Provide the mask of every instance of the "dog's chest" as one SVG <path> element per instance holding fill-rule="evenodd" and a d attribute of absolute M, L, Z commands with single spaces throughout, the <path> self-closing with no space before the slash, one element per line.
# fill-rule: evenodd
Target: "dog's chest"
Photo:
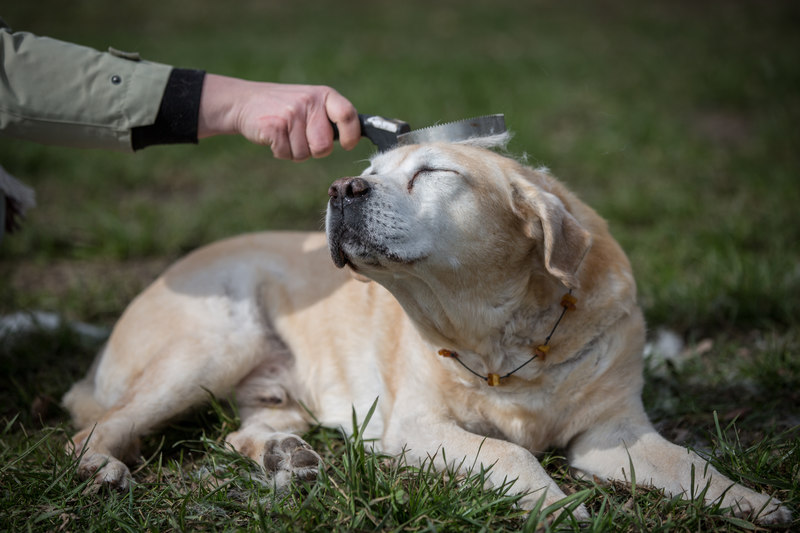
<path fill-rule="evenodd" d="M 547 408 L 546 392 L 540 391 L 506 392 L 482 385 L 483 389 L 464 389 L 460 398 L 451 396 L 451 412 L 463 428 L 473 433 L 490 438 L 498 438 L 512 442 L 533 451 L 542 451 L 555 444 L 559 426 L 557 418 Z"/>

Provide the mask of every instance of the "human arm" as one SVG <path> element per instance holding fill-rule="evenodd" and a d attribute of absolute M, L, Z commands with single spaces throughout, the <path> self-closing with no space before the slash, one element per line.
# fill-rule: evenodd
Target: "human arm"
<path fill-rule="evenodd" d="M 0 21 L 0 135 L 26 139 L 44 143 L 87 148 L 102 148 L 131 151 L 155 144 L 194 142 L 201 138 L 222 134 L 240 134 L 252 142 L 270 146 L 276 157 L 299 160 L 330 154 L 333 144 L 332 121 L 339 127 L 341 146 L 352 149 L 361 137 L 355 107 L 337 92 L 327 87 L 253 82 L 143 61 L 137 55 L 112 50 L 105 52 L 23 32 L 13 33 Z"/>

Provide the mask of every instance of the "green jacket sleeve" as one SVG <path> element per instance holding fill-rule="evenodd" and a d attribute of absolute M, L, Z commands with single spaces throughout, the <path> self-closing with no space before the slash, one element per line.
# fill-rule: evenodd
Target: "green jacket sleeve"
<path fill-rule="evenodd" d="M 0 135 L 65 146 L 132 151 L 131 130 L 136 127 L 152 125 L 156 119 L 163 93 L 172 70 L 171 66 L 139 60 L 137 55 L 117 52 L 100 52 L 94 49 L 24 32 L 13 33 L 0 20 Z"/>

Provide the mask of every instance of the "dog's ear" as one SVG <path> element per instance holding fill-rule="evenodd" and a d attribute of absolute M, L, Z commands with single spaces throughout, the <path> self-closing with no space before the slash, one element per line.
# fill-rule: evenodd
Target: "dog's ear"
<path fill-rule="evenodd" d="M 559 280 L 569 289 L 577 288 L 579 281 L 576 273 L 592 243 L 591 235 L 566 208 L 561 200 L 553 194 L 544 191 L 523 179 L 512 182 L 513 206 L 514 211 L 522 220 L 525 233 L 528 237 L 541 240 L 544 253 L 544 265 L 548 272 Z"/>

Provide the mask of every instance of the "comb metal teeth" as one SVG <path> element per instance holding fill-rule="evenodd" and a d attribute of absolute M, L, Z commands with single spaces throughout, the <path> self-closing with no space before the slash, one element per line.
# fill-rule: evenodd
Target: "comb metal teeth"
<path fill-rule="evenodd" d="M 501 134 L 507 131 L 503 114 L 495 114 L 476 117 L 430 126 L 402 134 L 397 137 L 398 145 L 405 145 L 437 141 L 452 142 L 465 140 L 475 137 L 480 137 Z"/>

